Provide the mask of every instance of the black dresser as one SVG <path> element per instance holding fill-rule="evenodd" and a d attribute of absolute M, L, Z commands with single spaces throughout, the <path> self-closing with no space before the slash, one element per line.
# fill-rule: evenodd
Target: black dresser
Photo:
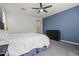
<path fill-rule="evenodd" d="M 46 34 L 50 39 L 58 41 L 60 40 L 60 31 L 58 30 L 48 30 L 47 29 Z"/>

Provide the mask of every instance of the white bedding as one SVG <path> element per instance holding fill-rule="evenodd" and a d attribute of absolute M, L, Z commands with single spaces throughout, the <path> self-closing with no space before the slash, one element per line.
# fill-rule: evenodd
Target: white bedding
<path fill-rule="evenodd" d="M 46 36 L 42 34 L 32 33 L 27 33 L 29 34 L 23 33 L 20 33 L 16 34 L 10 34 L 9 38 L 8 36 L 8 41 L 9 45 L 8 50 L 10 56 L 17 56 L 28 52 L 34 48 L 42 48 L 43 46 L 47 46 L 48 47 L 50 43 L 49 40 L 50 39 Z"/>
<path fill-rule="evenodd" d="M 9 37 L 9 33 L 7 31 L 1 30 L 0 31 L 0 45 L 8 44 L 7 39 Z"/>

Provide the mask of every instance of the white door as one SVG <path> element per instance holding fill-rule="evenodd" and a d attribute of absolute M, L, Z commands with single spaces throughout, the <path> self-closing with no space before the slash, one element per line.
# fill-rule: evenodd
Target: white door
<path fill-rule="evenodd" d="M 42 21 L 40 20 L 38 20 L 36 21 L 37 25 L 37 33 L 42 33 Z"/>

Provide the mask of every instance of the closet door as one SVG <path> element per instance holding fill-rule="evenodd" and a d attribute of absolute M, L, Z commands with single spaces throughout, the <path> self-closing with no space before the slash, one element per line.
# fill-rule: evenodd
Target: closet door
<path fill-rule="evenodd" d="M 42 33 L 42 20 L 36 20 L 37 28 L 37 33 Z"/>

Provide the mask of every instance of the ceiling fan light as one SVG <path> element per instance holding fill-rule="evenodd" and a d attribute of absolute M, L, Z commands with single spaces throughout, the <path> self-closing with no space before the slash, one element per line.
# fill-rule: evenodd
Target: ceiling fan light
<path fill-rule="evenodd" d="M 44 9 L 40 9 L 41 13 L 43 10 Z"/>

